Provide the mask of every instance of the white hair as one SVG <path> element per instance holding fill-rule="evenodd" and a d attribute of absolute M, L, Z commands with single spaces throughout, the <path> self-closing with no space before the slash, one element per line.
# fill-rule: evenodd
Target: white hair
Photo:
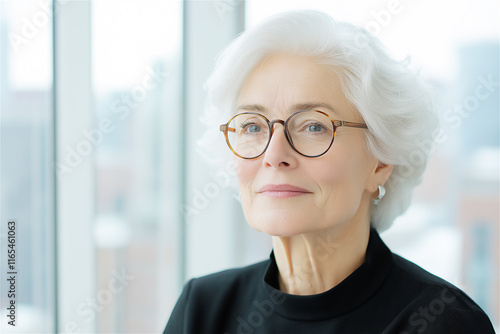
<path fill-rule="evenodd" d="M 395 219 L 409 207 L 414 187 L 420 183 L 438 128 L 438 119 L 435 113 L 429 89 L 409 67 L 409 60 L 397 61 L 391 58 L 377 37 L 363 29 L 348 23 L 338 22 L 328 15 L 319 11 L 301 10 L 278 14 L 247 30 L 226 47 L 218 59 L 215 69 L 206 84 L 208 98 L 203 120 L 211 128 L 202 141 L 205 151 L 225 145 L 222 134 L 218 131 L 218 125 L 226 122 L 234 111 L 240 88 L 250 71 L 264 58 L 276 53 L 306 56 L 329 68 L 338 75 L 345 95 L 362 117 L 369 130 L 364 132 L 368 149 L 381 163 L 393 165 L 393 171 L 385 185 L 387 193 L 378 205 L 372 205 L 370 212 L 371 225 L 380 231 L 387 229 Z M 218 162 L 227 163 L 231 153 L 226 146 L 226 155 Z M 222 156 L 219 151 L 210 155 Z M 214 145 L 213 139 L 219 141 L 218 145 Z"/>

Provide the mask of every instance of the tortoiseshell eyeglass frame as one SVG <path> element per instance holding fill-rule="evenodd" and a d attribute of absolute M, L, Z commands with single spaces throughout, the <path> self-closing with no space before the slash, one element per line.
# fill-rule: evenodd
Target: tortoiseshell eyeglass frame
<path fill-rule="evenodd" d="M 305 157 L 314 158 L 324 155 L 330 148 L 335 138 L 337 128 L 342 126 L 355 128 L 368 129 L 367 124 L 332 119 L 328 114 L 323 111 L 312 109 L 298 111 L 289 116 L 286 120 L 274 119 L 276 120 L 269 121 L 267 117 L 259 113 L 253 112 L 244 112 L 234 115 L 226 124 L 221 124 L 219 128 L 221 132 L 223 132 L 227 144 L 231 151 L 237 156 L 243 159 L 251 160 L 259 158 L 267 149 L 274 131 L 274 124 L 278 123 L 282 125 L 284 128 L 285 137 L 292 148 L 299 154 Z M 316 155 L 306 155 L 297 150 L 289 136 L 287 125 L 290 118 L 299 113 L 305 112 L 309 112 L 314 111 L 326 116 L 331 121 L 333 128 L 333 135 L 328 147 L 323 153 Z M 229 141 L 228 132 L 235 132 L 237 129 L 229 127 L 230 122 L 235 118 L 244 114 L 250 114 L 259 116 L 266 120 L 269 128 L 269 137 L 265 147 L 261 153 L 252 157 L 245 157 L 238 154 L 232 147 Z"/>

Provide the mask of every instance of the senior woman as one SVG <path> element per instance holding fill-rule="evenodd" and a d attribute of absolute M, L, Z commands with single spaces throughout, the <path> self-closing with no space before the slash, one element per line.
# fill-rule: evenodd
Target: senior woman
<path fill-rule="evenodd" d="M 252 333 L 494 333 L 491 323 L 480 307 L 458 288 L 391 252 L 380 238 L 378 232 L 389 227 L 393 220 L 409 206 L 411 190 L 420 182 L 428 152 L 422 150 L 422 142 L 427 147 L 437 133 L 437 120 L 426 88 L 408 68 L 407 63 L 392 60 L 377 39 L 362 29 L 335 21 L 324 13 L 313 11 L 295 11 L 278 15 L 243 33 L 224 51 L 208 83 L 210 120 L 225 117 L 220 128 L 232 153 L 246 221 L 255 229 L 272 236 L 273 250 L 268 260 L 242 268 L 229 270 L 191 280 L 186 284 L 163 333 L 223 334 Z"/>

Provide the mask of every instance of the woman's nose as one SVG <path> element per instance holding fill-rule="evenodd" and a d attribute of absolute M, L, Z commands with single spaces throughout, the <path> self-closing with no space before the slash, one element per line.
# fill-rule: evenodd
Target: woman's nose
<path fill-rule="evenodd" d="M 281 122 L 272 122 L 272 134 L 266 151 L 264 155 L 263 163 L 267 166 L 276 168 L 289 167 L 294 167 L 297 162 L 297 153 L 293 149 L 287 139 L 284 130 L 284 124 Z"/>

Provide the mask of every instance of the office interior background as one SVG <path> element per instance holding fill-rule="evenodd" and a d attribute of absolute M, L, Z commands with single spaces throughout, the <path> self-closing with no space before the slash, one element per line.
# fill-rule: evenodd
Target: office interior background
<path fill-rule="evenodd" d="M 436 105 L 442 122 L 442 132 L 431 155 L 423 183 L 416 189 L 412 206 L 382 237 L 392 250 L 463 289 L 485 310 L 498 330 L 500 321 L 499 288 L 499 1 L 437 1 L 425 0 L 301 1 L 227 0 L 205 1 L 152 0 L 92 1 L 0 0 L 1 175 L 1 333 L 161 333 L 186 280 L 223 269 L 250 264 L 267 258 L 271 249 L 271 238 L 252 230 L 244 221 L 230 165 L 222 169 L 211 168 L 198 144 L 205 127 L 201 118 L 205 95 L 203 84 L 213 68 L 216 55 L 241 31 L 280 11 L 303 8 L 323 10 L 339 20 L 363 26 L 382 40 L 392 55 L 401 60 L 410 54 L 413 66 L 436 88 Z M 7 325 L 6 241 L 8 220 L 16 220 L 17 256 L 17 327 Z M 220 135 L 221 149 L 226 144 Z"/>

